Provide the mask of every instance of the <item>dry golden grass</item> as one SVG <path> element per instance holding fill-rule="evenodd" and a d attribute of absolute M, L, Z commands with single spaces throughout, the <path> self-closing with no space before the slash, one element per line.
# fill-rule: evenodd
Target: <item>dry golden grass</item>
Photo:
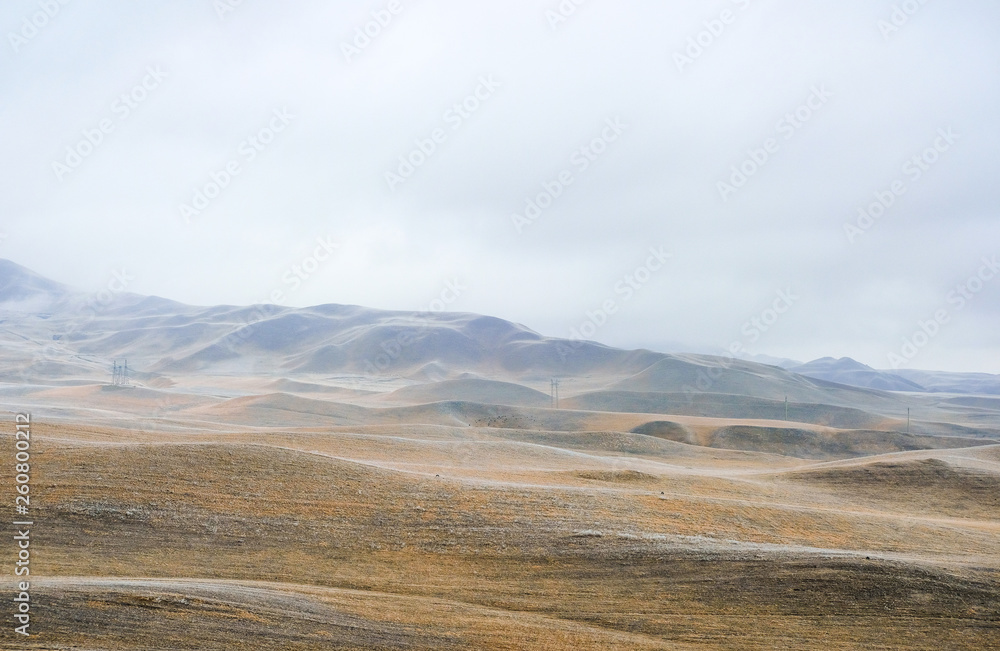
<path fill-rule="evenodd" d="M 902 471 L 882 457 L 841 467 L 761 454 L 713 450 L 661 441 L 638 449 L 633 438 L 611 432 L 580 435 L 419 426 L 230 432 L 154 432 L 38 423 L 33 444 L 36 633 L 29 644 L 0 629 L 0 647 L 24 649 L 389 649 L 664 649 L 853 648 L 984 649 L 1000 646 L 1000 507 L 987 499 L 997 477 L 982 470 L 974 479 L 947 462 L 948 454 L 994 462 L 992 449 L 924 452 L 943 461 L 902 463 Z"/>

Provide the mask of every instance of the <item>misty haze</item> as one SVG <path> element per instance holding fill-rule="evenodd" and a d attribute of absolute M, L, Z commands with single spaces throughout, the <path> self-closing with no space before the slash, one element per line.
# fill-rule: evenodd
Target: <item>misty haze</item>
<path fill-rule="evenodd" d="M 6 419 L 0 461 L 5 518 L 0 648 L 21 650 L 438 649 L 1000 649 L 1000 188 L 995 179 L 1000 149 L 1000 7 L 986 0 L 843 2 L 821 7 L 767 0 L 657 3 L 650 0 L 370 1 L 351 3 L 190 0 L 132 3 L 11 0 L 1 8 L 4 157 L 0 208 L 0 399 Z"/>

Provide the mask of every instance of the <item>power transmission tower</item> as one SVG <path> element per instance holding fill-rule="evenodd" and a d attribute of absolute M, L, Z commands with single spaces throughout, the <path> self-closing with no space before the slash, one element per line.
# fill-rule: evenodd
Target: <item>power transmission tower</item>
<path fill-rule="evenodd" d="M 559 381 L 556 379 L 552 379 L 550 385 L 552 405 L 555 409 L 559 409 Z"/>
<path fill-rule="evenodd" d="M 112 381 L 113 386 L 129 386 L 129 379 L 128 375 L 127 358 L 123 365 L 118 365 L 116 360 L 113 361 Z"/>

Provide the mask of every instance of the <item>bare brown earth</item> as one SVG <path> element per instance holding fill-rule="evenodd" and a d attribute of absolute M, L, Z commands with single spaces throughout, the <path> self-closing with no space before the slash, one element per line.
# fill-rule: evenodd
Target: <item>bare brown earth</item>
<path fill-rule="evenodd" d="M 36 418 L 32 442 L 34 636 L 26 640 L 0 627 L 0 649 L 985 649 L 1000 647 L 1000 446 L 984 445 L 814 459 L 765 452 L 707 447 L 629 431 L 653 416 L 566 413 L 567 423 L 588 422 L 587 428 L 557 430 L 447 423 L 457 412 L 439 404 L 440 422 L 304 427 L 285 411 L 286 427 L 221 427 L 217 416 L 201 427 L 195 417 L 221 402 L 188 397 L 165 406 L 177 421 L 173 427 L 115 427 Z M 737 426 L 725 419 L 669 417 L 699 441 Z M 838 438 L 830 428 L 784 423 L 789 429 Z M 9 438 L 0 453 L 12 454 Z"/>

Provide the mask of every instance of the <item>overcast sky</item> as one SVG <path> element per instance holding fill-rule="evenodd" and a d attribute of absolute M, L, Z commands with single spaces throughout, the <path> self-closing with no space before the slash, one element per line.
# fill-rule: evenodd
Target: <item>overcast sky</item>
<path fill-rule="evenodd" d="M 799 359 L 850 356 L 878 368 L 901 367 L 1000 372 L 1000 182 L 1000 6 L 993 0 L 936 2 L 757 0 L 733 1 L 573 0 L 410 0 L 350 2 L 235 0 L 105 1 L 7 0 L 2 4 L 0 256 L 87 291 L 101 290 L 125 269 L 129 290 L 201 305 L 270 302 L 299 306 L 336 302 L 405 310 L 441 309 L 493 314 L 555 337 L 581 333 L 615 346 L 743 352 Z"/>

